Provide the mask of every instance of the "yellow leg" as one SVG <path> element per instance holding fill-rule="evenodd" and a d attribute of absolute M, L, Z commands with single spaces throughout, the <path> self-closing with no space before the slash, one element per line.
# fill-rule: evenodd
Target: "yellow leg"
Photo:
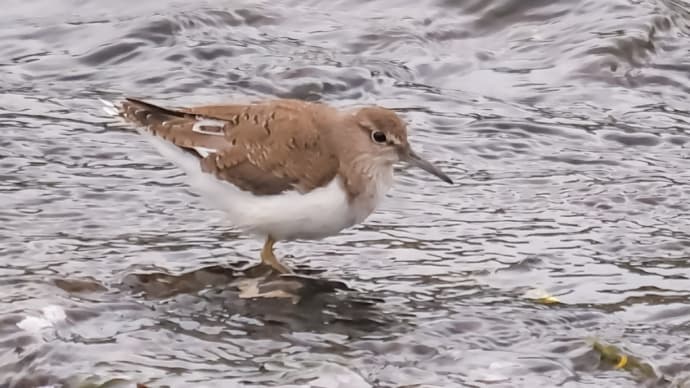
<path fill-rule="evenodd" d="M 275 242 L 272 236 L 268 236 L 261 252 L 261 257 L 262 263 L 269 266 L 280 273 L 283 274 L 291 273 L 292 271 L 281 263 L 278 260 L 275 256 L 273 250 L 273 246 Z"/>

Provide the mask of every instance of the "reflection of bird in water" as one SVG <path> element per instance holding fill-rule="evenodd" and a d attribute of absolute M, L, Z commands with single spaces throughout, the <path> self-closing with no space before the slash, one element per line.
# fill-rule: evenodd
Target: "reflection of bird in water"
<path fill-rule="evenodd" d="M 166 298 L 182 293 L 198 292 L 207 287 L 233 285 L 237 290 L 240 298 L 287 298 L 296 303 L 302 299 L 319 294 L 330 293 L 340 290 L 351 290 L 347 285 L 339 281 L 334 281 L 291 274 L 279 276 L 274 272 L 267 272 L 265 267 L 257 266 L 242 269 L 237 267 L 232 268 L 215 265 L 176 275 L 160 272 L 136 274 L 131 274 L 126 277 L 123 283 L 131 288 L 145 293 L 145 295 L 154 298 Z"/>
<path fill-rule="evenodd" d="M 378 306 L 382 300 L 356 292 L 342 282 L 297 275 L 281 275 L 274 273 L 267 276 L 255 276 L 251 273 L 255 269 L 240 269 L 239 265 L 247 263 L 238 263 L 238 268 L 215 266 L 207 267 L 176 275 L 162 272 L 130 273 L 124 277 L 122 285 L 134 292 L 142 293 L 149 299 L 171 298 L 180 294 L 197 294 L 212 303 L 203 303 L 209 309 L 220 309 L 224 311 L 240 311 L 246 315 L 299 326 L 344 324 L 354 331 L 360 328 L 370 328 L 387 324 L 390 319 Z M 253 298 L 252 303 L 247 303 L 245 298 Z M 300 302 L 297 305 L 285 301 Z"/>
<path fill-rule="evenodd" d="M 140 127 L 162 155 L 177 163 L 190 176 L 192 186 L 223 209 L 238 229 L 265 237 L 265 243 L 261 252 L 261 261 L 281 274 L 292 272 L 274 256 L 273 245 L 278 240 L 317 239 L 336 234 L 343 229 L 362 222 L 372 213 L 392 184 L 394 163 L 402 161 L 422 169 L 451 184 L 449 177 L 414 152 L 408 141 L 406 124 L 391 110 L 375 106 L 349 110 L 339 110 L 324 104 L 293 100 L 276 100 L 246 105 L 220 105 L 178 109 L 167 109 L 134 99 L 126 99 L 118 106 L 106 102 L 106 111 Z"/>

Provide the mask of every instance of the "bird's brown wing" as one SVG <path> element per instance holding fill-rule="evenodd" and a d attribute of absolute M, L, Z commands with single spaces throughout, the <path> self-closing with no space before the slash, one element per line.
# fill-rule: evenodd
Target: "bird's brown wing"
<path fill-rule="evenodd" d="M 155 135 L 199 156 L 202 170 L 257 195 L 271 195 L 290 190 L 305 192 L 325 185 L 334 178 L 338 170 L 338 160 L 315 119 L 314 109 L 327 109 L 322 106 L 299 101 L 284 100 L 246 105 L 217 105 L 178 109 L 168 109 L 142 101 L 128 98 L 121 103 L 120 116 L 133 123 L 146 128 Z"/>

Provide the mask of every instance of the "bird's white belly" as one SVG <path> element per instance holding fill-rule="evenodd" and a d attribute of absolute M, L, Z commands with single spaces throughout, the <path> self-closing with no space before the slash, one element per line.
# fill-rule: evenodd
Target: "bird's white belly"
<path fill-rule="evenodd" d="M 341 179 L 339 175 L 326 185 L 304 194 L 294 191 L 285 192 L 277 195 L 264 195 L 258 196 L 240 189 L 228 182 L 220 180 L 210 174 L 202 172 L 198 159 L 166 141 L 148 134 L 147 136 L 161 154 L 174 162 L 187 173 L 192 187 L 216 207 L 226 212 L 234 226 L 246 232 L 263 236 L 270 235 L 279 240 L 306 239 L 319 239 L 333 234 L 362 221 L 374 210 L 392 184 L 392 167 L 381 171 L 364 193 L 353 201 L 349 201 Z"/>
<path fill-rule="evenodd" d="M 203 195 L 215 202 L 217 206 L 226 212 L 234 226 L 247 232 L 263 236 L 270 235 L 279 240 L 306 239 L 318 239 L 333 235 L 346 228 L 363 221 L 375 209 L 379 198 L 371 197 L 368 201 L 364 198 L 349 201 L 340 177 L 336 177 L 326 185 L 304 194 L 294 191 L 273 195 L 255 196 L 248 192 L 240 190 L 235 186 L 206 173 L 193 178 L 195 186 Z"/>
<path fill-rule="evenodd" d="M 270 235 L 279 240 L 302 239 L 318 239 L 334 234 L 363 220 L 371 213 L 355 203 L 350 203 L 342 186 L 340 178 L 335 178 L 327 185 L 304 194 L 292 191 L 276 195 L 256 196 L 238 189 L 232 184 L 219 180 L 205 173 L 198 188 L 202 191 L 227 212 L 233 224 L 244 231 L 261 235 Z"/>

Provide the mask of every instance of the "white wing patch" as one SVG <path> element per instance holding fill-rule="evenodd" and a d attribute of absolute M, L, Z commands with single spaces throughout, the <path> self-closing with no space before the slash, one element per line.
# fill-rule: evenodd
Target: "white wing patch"
<path fill-rule="evenodd" d="M 212 119 L 200 117 L 197 117 L 197 120 L 194 124 L 192 128 L 193 132 L 206 135 L 217 136 L 224 136 L 224 127 L 226 122 L 219 120 Z M 215 149 L 204 147 L 198 146 L 192 148 L 203 158 L 207 157 L 210 154 L 218 151 Z"/>
<path fill-rule="evenodd" d="M 226 123 L 226 122 L 218 120 L 205 118 L 199 118 L 195 123 L 192 128 L 193 132 L 207 135 L 224 136 L 224 132 L 223 129 Z"/>
<path fill-rule="evenodd" d="M 193 147 L 194 150 L 203 158 L 204 158 L 213 153 L 215 153 L 218 151 L 217 150 L 209 148 L 197 146 L 198 147 Z"/>

